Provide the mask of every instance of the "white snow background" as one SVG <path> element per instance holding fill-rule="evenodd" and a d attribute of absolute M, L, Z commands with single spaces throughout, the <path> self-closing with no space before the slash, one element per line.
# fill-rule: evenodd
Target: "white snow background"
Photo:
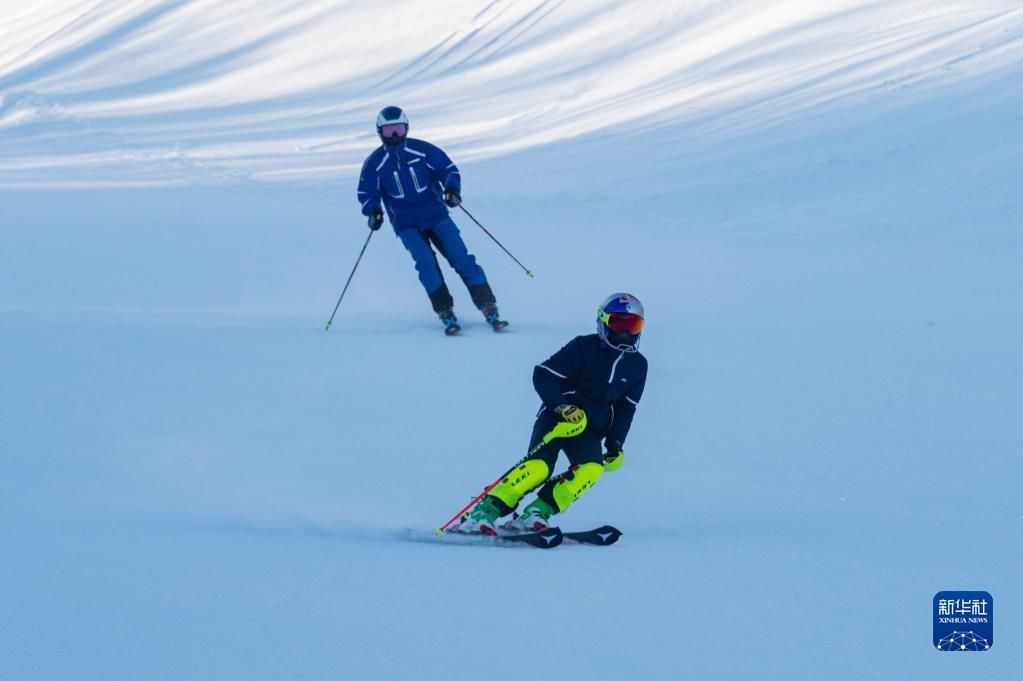
<path fill-rule="evenodd" d="M 1023 666 L 1023 464 L 1023 246 L 1019 163 L 1023 146 L 1023 9 L 1013 0 L 583 2 L 33 1 L 0 6 L 0 678 L 5 680 L 386 679 L 1012 680 Z M 643 348 L 652 369 L 619 472 L 608 475 L 561 520 L 567 530 L 614 523 L 626 534 L 610 549 L 566 545 L 552 551 L 407 542 L 404 529 L 437 527 L 524 452 L 537 405 L 530 370 L 574 335 L 593 331 L 596 305 L 611 291 L 630 290 L 647 305 Z M 371 241 L 330 332 L 323 329 L 367 233 L 354 196 L 359 165 L 377 143 L 372 120 L 389 103 L 407 108 L 415 135 L 443 146 L 462 167 L 465 205 L 537 276 L 531 280 L 461 213 L 453 215 L 488 274 L 511 328 L 493 335 L 448 270 L 465 335 L 444 338 L 403 248 L 386 226 Z M 986 653 L 938 653 L 931 645 L 931 600 L 937 590 L 985 589 L 995 597 L 994 647 Z"/>

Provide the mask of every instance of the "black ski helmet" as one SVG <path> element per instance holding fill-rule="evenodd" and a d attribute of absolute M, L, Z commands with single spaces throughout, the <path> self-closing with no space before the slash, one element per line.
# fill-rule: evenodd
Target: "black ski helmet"
<path fill-rule="evenodd" d="M 408 134 L 409 124 L 407 116 L 401 108 L 394 106 L 388 106 L 381 110 L 377 117 L 376 126 L 378 134 L 382 142 L 387 145 L 395 145 L 405 140 Z"/>
<path fill-rule="evenodd" d="M 628 352 L 637 352 L 640 337 L 645 321 L 643 305 L 635 296 L 622 292 L 617 292 L 607 297 L 598 309 L 597 326 L 598 335 L 610 347 L 617 350 Z"/>

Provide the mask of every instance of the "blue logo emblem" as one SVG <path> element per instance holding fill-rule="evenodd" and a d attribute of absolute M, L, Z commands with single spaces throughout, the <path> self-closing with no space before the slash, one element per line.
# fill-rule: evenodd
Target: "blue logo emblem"
<path fill-rule="evenodd" d="M 933 643 L 936 649 L 942 651 L 987 651 L 993 643 L 993 599 L 987 591 L 942 591 L 935 595 L 933 601 Z"/>

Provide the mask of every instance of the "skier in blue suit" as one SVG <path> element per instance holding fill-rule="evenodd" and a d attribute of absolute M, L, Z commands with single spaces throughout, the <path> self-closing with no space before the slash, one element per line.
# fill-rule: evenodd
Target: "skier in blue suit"
<path fill-rule="evenodd" d="M 377 130 L 383 144 L 370 154 L 363 165 L 358 186 L 358 200 L 372 230 L 381 228 L 385 209 L 395 232 L 414 259 L 420 281 L 428 295 L 432 306 L 450 335 L 460 330 L 453 309 L 453 299 L 444 281 L 434 249 L 445 257 L 467 286 L 473 302 L 496 331 L 507 325 L 499 316 L 495 297 L 483 270 L 469 252 L 456 226 L 449 216 L 448 209 L 460 206 L 461 179 L 457 167 L 441 149 L 427 142 L 407 137 L 409 127 L 407 115 L 398 107 L 390 106 L 382 109 L 377 118 Z"/>

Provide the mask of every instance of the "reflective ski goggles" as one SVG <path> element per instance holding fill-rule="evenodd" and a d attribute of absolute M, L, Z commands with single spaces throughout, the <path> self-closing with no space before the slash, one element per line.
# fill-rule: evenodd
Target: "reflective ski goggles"
<path fill-rule="evenodd" d="M 613 332 L 625 332 L 634 335 L 640 334 L 644 326 L 644 318 L 631 313 L 626 313 L 616 312 L 608 313 L 603 310 L 599 310 L 598 313 L 600 318 L 607 327 Z"/>
<path fill-rule="evenodd" d="M 380 127 L 380 133 L 382 137 L 387 138 L 394 136 L 402 137 L 406 136 L 408 129 L 408 125 L 405 123 L 395 123 L 391 124 L 385 124 Z"/>

